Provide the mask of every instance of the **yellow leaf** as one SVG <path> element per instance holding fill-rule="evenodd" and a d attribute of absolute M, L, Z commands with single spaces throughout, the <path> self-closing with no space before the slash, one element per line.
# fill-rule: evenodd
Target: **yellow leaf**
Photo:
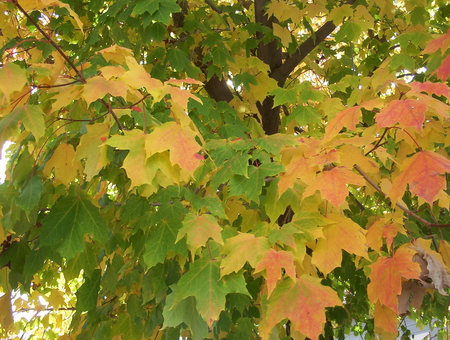
<path fill-rule="evenodd" d="M 26 71 L 16 64 L 12 63 L 5 63 L 0 69 L 0 104 L 3 105 L 9 103 L 11 94 L 17 91 L 19 91 L 28 83 Z"/>
<path fill-rule="evenodd" d="M 107 149 L 106 145 L 102 146 L 103 143 L 107 138 L 109 134 L 110 125 L 106 123 L 100 123 L 87 126 L 87 133 L 81 136 L 80 143 L 76 151 L 76 159 L 80 160 L 82 159 L 86 159 L 85 163 L 84 172 L 86 175 L 86 179 L 89 181 L 97 174 L 101 168 L 107 164 Z"/>
<path fill-rule="evenodd" d="M 11 297 L 11 293 L 9 291 L 4 294 L 4 295 L 0 297 L 0 325 L 7 331 L 11 330 L 14 324 L 14 321 L 12 315 Z"/>
<path fill-rule="evenodd" d="M 273 23 L 273 34 L 277 37 L 281 39 L 281 42 L 283 46 L 287 47 L 292 41 L 292 37 L 290 31 L 286 28 L 279 25 L 275 23 Z"/>
<path fill-rule="evenodd" d="M 82 97 L 86 100 L 87 105 L 88 105 L 98 99 L 102 99 L 106 94 L 110 94 L 113 96 L 117 96 L 121 97 L 126 98 L 128 89 L 127 85 L 121 81 L 107 80 L 102 76 L 94 76 L 96 77 L 89 78 L 84 86 Z"/>
<path fill-rule="evenodd" d="M 328 214 L 327 218 L 331 219 L 337 222 L 337 223 L 323 227 L 323 233 L 325 238 L 318 239 L 313 251 L 312 262 L 325 276 L 335 268 L 340 266 L 342 261 L 342 249 L 349 253 L 368 258 L 367 248 L 365 234 L 365 230 L 348 218 L 332 214 Z"/>
<path fill-rule="evenodd" d="M 55 180 L 67 185 L 77 177 L 78 173 L 82 173 L 82 168 L 81 164 L 75 157 L 75 151 L 72 145 L 64 143 L 59 145 L 45 165 L 44 170 L 44 175 L 49 176 L 54 168 L 54 174 Z"/>
<path fill-rule="evenodd" d="M 196 135 L 189 127 L 183 127 L 175 122 L 168 122 L 154 128 L 150 134 L 146 136 L 145 147 L 148 156 L 167 150 L 170 150 L 170 159 L 173 164 L 178 164 L 181 168 L 186 170 L 192 175 L 200 163 L 203 157 L 197 153 L 202 149 L 195 139 Z"/>

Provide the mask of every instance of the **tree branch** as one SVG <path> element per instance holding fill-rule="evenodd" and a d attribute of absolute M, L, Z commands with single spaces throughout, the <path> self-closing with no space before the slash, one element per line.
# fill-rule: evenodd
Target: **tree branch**
<path fill-rule="evenodd" d="M 332 21 L 328 21 L 321 27 L 315 32 L 314 37 L 310 37 L 299 46 L 296 52 L 286 59 L 284 63 L 279 67 L 273 70 L 271 77 L 276 80 L 279 86 L 282 87 L 289 76 L 308 54 L 313 50 L 322 42 L 336 29 L 336 25 Z M 352 5 L 356 0 L 349 0 L 344 3 Z"/>
<path fill-rule="evenodd" d="M 80 71 L 77 68 L 72 61 L 51 38 L 35 21 L 19 4 L 17 0 L 11 0 L 11 1 L 19 10 L 36 28 L 48 41 L 58 52 L 66 61 L 76 73 L 78 75 L 79 79 L 82 83 L 86 83 L 86 81 L 84 77 Z"/>

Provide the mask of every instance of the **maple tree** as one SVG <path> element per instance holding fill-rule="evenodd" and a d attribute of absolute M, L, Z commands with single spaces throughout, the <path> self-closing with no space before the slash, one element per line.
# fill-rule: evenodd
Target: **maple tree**
<path fill-rule="evenodd" d="M 409 1 L 173 0 L 93 1 L 67 0 L 1 0 L 0 5 L 0 145 L 10 140 L 6 182 L 0 185 L 0 338 L 121 339 L 342 339 L 350 332 L 372 338 L 392 339 L 409 333 L 401 321 L 406 316 L 437 329 L 440 337 L 448 336 L 450 271 L 449 154 L 450 5 L 443 1 Z"/>

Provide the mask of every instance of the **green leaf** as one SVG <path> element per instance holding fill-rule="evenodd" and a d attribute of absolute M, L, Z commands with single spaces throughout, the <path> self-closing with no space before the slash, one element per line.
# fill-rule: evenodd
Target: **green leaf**
<path fill-rule="evenodd" d="M 160 6 L 160 2 L 156 0 L 141 0 L 137 2 L 136 3 L 132 11 L 132 15 L 139 15 L 148 12 L 149 14 L 153 14 L 157 11 L 158 11 Z"/>
<path fill-rule="evenodd" d="M 31 211 L 40 201 L 41 195 L 44 190 L 44 185 L 43 187 L 42 179 L 37 176 L 33 176 L 22 192 L 16 200 L 16 204 L 27 213 L 27 216 Z"/>
<path fill-rule="evenodd" d="M 295 104 L 297 100 L 297 93 L 298 92 L 293 89 L 291 90 L 282 88 L 279 88 L 272 90 L 269 94 L 274 96 L 274 106 L 278 106 L 286 104 Z"/>
<path fill-rule="evenodd" d="M 129 313 L 122 312 L 119 316 L 114 325 L 113 330 L 114 334 L 122 335 L 122 339 L 141 340 L 143 332 L 141 321 L 140 323 L 137 318 L 133 318 Z"/>
<path fill-rule="evenodd" d="M 164 262 L 169 252 L 173 252 L 178 253 L 184 256 L 187 256 L 187 249 L 185 240 L 183 239 L 176 243 L 175 242 L 180 228 L 182 227 L 181 220 L 177 218 L 168 218 L 152 226 L 145 242 L 145 248 L 143 256 L 144 261 L 148 268 L 155 266 L 158 263 Z"/>
<path fill-rule="evenodd" d="M 336 32 L 335 38 L 337 42 L 340 42 L 344 40 L 352 42 L 352 41 L 356 41 L 360 38 L 362 31 L 361 25 L 351 20 L 347 20 L 342 26 L 337 33 Z"/>
<path fill-rule="evenodd" d="M 171 63 L 172 67 L 176 70 L 180 72 L 181 72 L 190 65 L 190 61 L 182 50 L 178 49 L 172 49 L 167 52 L 167 55 L 166 60 Z"/>
<path fill-rule="evenodd" d="M 305 126 L 309 124 L 316 123 L 321 123 L 321 118 L 319 114 L 317 109 L 309 105 L 305 106 L 302 105 L 295 108 L 294 109 L 292 113 L 287 119 L 288 122 L 294 119 L 301 126 Z"/>
<path fill-rule="evenodd" d="M 238 196 L 244 193 L 248 199 L 255 202 L 259 202 L 259 195 L 260 195 L 265 182 L 264 182 L 266 177 L 276 175 L 284 170 L 284 167 L 278 164 L 272 163 L 266 163 L 268 164 L 263 164 L 257 167 L 251 165 L 248 178 L 241 175 L 236 175 L 231 178 L 230 183 L 230 196 Z"/>
<path fill-rule="evenodd" d="M 81 287 L 80 287 L 76 293 L 77 300 L 76 309 L 77 313 L 79 313 L 92 310 L 96 308 L 99 289 L 100 289 L 101 271 L 100 269 L 96 269 L 93 274 L 91 278 L 85 276 L 85 281 Z"/>
<path fill-rule="evenodd" d="M 75 197 L 63 197 L 56 202 L 47 216 L 43 219 L 40 240 L 41 247 L 47 245 L 56 247 L 58 251 L 64 258 L 69 259 L 73 258 L 84 249 L 84 235 L 87 234 L 91 235 L 93 239 L 105 244 L 109 237 L 109 232 L 104 221 L 100 215 L 99 209 L 86 199 Z"/>
<path fill-rule="evenodd" d="M 173 303 L 173 309 L 182 300 L 191 296 L 195 296 L 197 310 L 210 327 L 214 320 L 217 320 L 221 311 L 225 309 L 226 295 L 230 293 L 239 293 L 249 295 L 245 283 L 242 273 L 234 273 L 220 279 L 220 261 L 216 259 L 210 259 L 208 256 L 195 261 L 191 266 L 188 272 L 182 276 L 178 283 L 178 288 Z"/>
<path fill-rule="evenodd" d="M 196 308 L 196 302 L 194 297 L 188 297 L 180 301 L 174 307 L 174 299 L 176 295 L 177 289 L 175 285 L 169 287 L 172 289 L 172 293 L 167 296 L 163 312 L 164 321 L 163 328 L 170 327 L 176 327 L 183 323 L 189 327 L 192 335 L 192 340 L 202 340 L 208 337 L 208 325 L 200 316 Z"/>

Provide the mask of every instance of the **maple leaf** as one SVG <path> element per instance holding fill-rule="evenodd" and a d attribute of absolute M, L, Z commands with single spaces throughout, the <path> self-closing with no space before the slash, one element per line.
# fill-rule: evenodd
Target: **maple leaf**
<path fill-rule="evenodd" d="M 398 323 L 398 317 L 396 312 L 390 308 L 381 304 L 380 302 L 376 302 L 374 309 L 374 323 L 376 328 L 379 328 L 384 331 L 389 333 L 393 333 L 397 334 L 398 330 L 397 331 Z"/>
<path fill-rule="evenodd" d="M 67 259 L 71 259 L 84 250 L 84 234 L 92 235 L 93 239 L 105 244 L 109 237 L 109 232 L 104 221 L 100 215 L 99 210 L 87 199 L 75 197 L 61 197 L 53 206 L 50 212 L 45 217 L 42 222 L 42 231 L 40 239 L 40 245 L 43 246 L 49 245 L 55 247 L 62 256 Z"/>
<path fill-rule="evenodd" d="M 311 166 L 311 160 L 304 157 L 295 157 L 285 168 L 285 172 L 280 175 L 280 179 L 278 183 L 278 194 L 281 195 L 288 189 L 293 187 L 294 183 L 297 179 L 301 179 L 305 183 L 311 183 L 314 179 L 316 171 L 316 167 Z"/>
<path fill-rule="evenodd" d="M 88 105 L 98 99 L 102 99 L 106 94 L 111 94 L 109 95 L 116 96 L 126 98 L 128 90 L 128 86 L 124 83 L 120 81 L 111 80 L 107 80 L 102 76 L 95 76 L 86 80 L 86 84 L 84 84 L 82 97 L 86 100 L 87 105 Z"/>
<path fill-rule="evenodd" d="M 444 96 L 448 99 L 450 100 L 450 90 L 448 86 L 446 84 L 442 83 L 422 82 L 424 83 L 418 82 L 413 82 L 408 85 L 412 88 L 411 89 L 408 93 L 408 95 L 423 92 L 425 92 L 429 94 L 434 94 L 438 96 Z"/>
<path fill-rule="evenodd" d="M 403 127 L 415 127 L 417 131 L 422 132 L 423 125 L 425 118 L 425 113 L 427 106 L 424 102 L 412 99 L 408 99 L 404 100 L 395 100 L 391 102 L 377 114 L 376 119 L 379 128 L 394 126 L 397 122 Z"/>
<path fill-rule="evenodd" d="M 394 180 L 389 195 L 393 203 L 397 202 L 403 195 L 407 184 L 409 184 L 409 189 L 411 193 L 423 199 L 431 205 L 441 189 L 446 189 L 446 181 L 443 175 L 447 172 L 450 172 L 450 160 L 441 155 L 431 151 L 421 151 L 404 161 L 400 168 L 401 172 Z"/>
<path fill-rule="evenodd" d="M 268 239 L 264 237 L 255 237 L 254 235 L 246 233 L 241 233 L 236 236 L 227 239 L 223 248 L 222 253 L 227 254 L 227 256 L 222 260 L 221 267 L 221 276 L 227 275 L 233 272 L 238 272 L 248 261 L 251 266 L 255 268 L 265 251 L 270 250 L 270 244 Z"/>
<path fill-rule="evenodd" d="M 326 307 L 339 306 L 342 304 L 336 292 L 329 287 L 323 286 L 320 279 L 312 277 L 308 275 L 302 275 L 295 282 L 291 279 L 287 279 L 277 286 L 269 298 L 263 300 L 263 308 L 262 319 L 260 325 L 260 335 L 263 340 L 267 340 L 273 327 L 279 322 L 287 318 L 291 321 L 292 329 L 300 332 L 311 339 L 318 339 L 326 319 L 324 310 Z"/>
<path fill-rule="evenodd" d="M 0 104 L 4 104 L 9 102 L 11 94 L 17 91 L 19 91 L 28 83 L 26 70 L 14 63 L 9 62 L 2 65 L 0 69 L 0 94 L 4 94 L 0 98 Z"/>
<path fill-rule="evenodd" d="M 317 266 L 320 271 L 325 275 L 329 274 L 332 270 L 341 265 L 342 259 L 342 250 L 345 250 L 349 253 L 364 257 L 368 259 L 365 231 L 357 224 L 350 219 L 329 213 L 327 217 L 337 223 L 323 227 L 322 231 L 323 231 L 324 238 L 319 238 L 313 250 L 312 263 Z"/>
<path fill-rule="evenodd" d="M 209 238 L 211 238 L 220 244 L 223 244 L 221 233 L 221 228 L 218 223 L 216 218 L 212 215 L 208 214 L 200 215 L 196 215 L 191 213 L 187 214 L 183 220 L 183 226 L 178 232 L 177 238 L 174 243 L 176 243 L 187 234 L 187 244 L 192 253 L 195 254 L 198 248 L 205 246 Z"/>
<path fill-rule="evenodd" d="M 189 326 L 193 340 L 201 340 L 208 337 L 208 325 L 200 316 L 196 308 L 196 299 L 192 296 L 188 297 L 180 301 L 176 304 L 176 308 L 174 308 L 174 299 L 177 293 L 177 289 L 176 285 L 170 286 L 172 293 L 167 296 L 163 312 L 164 321 L 163 328 L 170 327 L 176 327 L 181 324 L 184 323 Z"/>
<path fill-rule="evenodd" d="M 148 157 L 156 153 L 170 150 L 170 159 L 173 164 L 178 164 L 181 168 L 187 170 L 191 175 L 196 170 L 203 158 L 203 157 L 197 153 L 202 149 L 195 139 L 196 135 L 189 127 L 183 127 L 175 122 L 168 122 L 154 128 L 150 134 L 146 136 L 145 146 Z"/>
<path fill-rule="evenodd" d="M 423 52 L 425 54 L 430 54 L 435 52 L 439 49 L 441 49 L 441 54 L 444 54 L 450 44 L 450 29 L 449 29 L 446 34 L 442 34 L 437 38 L 431 41 L 426 47 Z"/>
<path fill-rule="evenodd" d="M 152 183 L 158 169 L 155 165 L 148 162 L 145 147 L 146 135 L 140 130 L 133 130 L 129 131 L 125 131 L 123 136 L 116 135 L 107 140 L 105 144 L 115 147 L 121 150 L 130 150 L 123 163 L 122 167 L 126 170 L 128 178 L 130 178 L 133 187 Z"/>
<path fill-rule="evenodd" d="M 220 277 L 220 261 L 204 257 L 192 263 L 190 269 L 186 274 L 182 276 L 178 283 L 178 289 L 176 292 L 172 308 L 175 308 L 180 301 L 191 296 L 195 296 L 197 309 L 204 320 L 205 320 L 210 327 L 214 321 L 218 319 L 220 312 L 225 309 L 226 295 L 230 293 L 238 293 L 250 296 L 245 286 L 245 281 L 242 273 L 237 273 L 231 274 L 226 277 Z"/>
<path fill-rule="evenodd" d="M 388 307 L 392 310 L 398 312 L 398 295 L 400 295 L 402 287 L 402 277 L 408 279 L 419 279 L 421 271 L 419 264 L 412 261 L 415 251 L 407 246 L 404 246 L 399 248 L 392 257 L 379 257 L 376 262 L 371 265 L 370 282 L 367 289 L 369 300 L 373 303 L 379 302 L 383 305 Z"/>
<path fill-rule="evenodd" d="M 378 220 L 372 224 L 367 232 L 366 237 L 368 246 L 370 247 L 378 253 L 381 254 L 381 249 L 383 245 L 383 237 L 386 241 L 387 249 L 390 249 L 392 245 L 395 236 L 399 233 L 406 235 L 406 231 L 402 224 L 395 221 L 390 217 L 386 217 Z"/>
<path fill-rule="evenodd" d="M 53 168 L 55 179 L 67 185 L 77 177 L 78 173 L 82 173 L 82 166 L 80 162 L 75 158 L 75 151 L 72 145 L 64 143 L 59 145 L 54 152 L 52 156 L 47 162 L 43 171 L 46 176 L 49 176 Z"/>
<path fill-rule="evenodd" d="M 10 291 L 6 291 L 1 297 L 0 295 L 0 308 L 2 312 L 0 315 L 0 325 L 7 331 L 11 330 L 14 326 L 14 322 L 12 312 L 11 297 L 11 293 Z"/>
<path fill-rule="evenodd" d="M 449 78 L 450 74 L 450 56 L 447 56 L 441 64 L 437 70 L 437 75 L 439 80 L 445 81 Z"/>
<path fill-rule="evenodd" d="M 347 184 L 354 184 L 360 186 L 366 185 L 364 179 L 347 168 L 343 167 L 336 167 L 328 171 L 323 171 L 317 175 L 313 182 L 306 189 L 304 193 L 304 198 L 313 195 L 316 191 L 320 192 L 323 199 L 327 199 L 331 203 L 337 207 L 339 207 L 345 200 L 348 194 Z"/>
<path fill-rule="evenodd" d="M 102 145 L 109 135 L 110 124 L 104 123 L 98 123 L 96 124 L 87 126 L 87 133 L 81 136 L 79 144 L 76 151 L 76 159 L 86 159 L 84 168 L 84 172 L 86 175 L 87 180 L 91 180 L 93 176 L 95 176 L 101 168 L 107 164 L 107 149 L 106 145 Z"/>
<path fill-rule="evenodd" d="M 291 278 L 292 280 L 296 281 L 296 269 L 294 263 L 294 257 L 292 252 L 282 251 L 277 251 L 271 248 L 262 256 L 257 265 L 254 272 L 259 272 L 265 270 L 265 275 L 267 280 L 268 290 L 267 296 L 269 297 L 275 288 L 276 284 L 281 279 L 282 275 L 282 268 L 284 268 L 286 272 Z"/>
<path fill-rule="evenodd" d="M 349 130 L 354 130 L 359 122 L 361 115 L 361 106 L 354 106 L 346 109 L 336 114 L 336 116 L 331 120 L 330 120 L 325 129 L 324 141 L 330 140 L 337 135 L 344 127 Z"/>

